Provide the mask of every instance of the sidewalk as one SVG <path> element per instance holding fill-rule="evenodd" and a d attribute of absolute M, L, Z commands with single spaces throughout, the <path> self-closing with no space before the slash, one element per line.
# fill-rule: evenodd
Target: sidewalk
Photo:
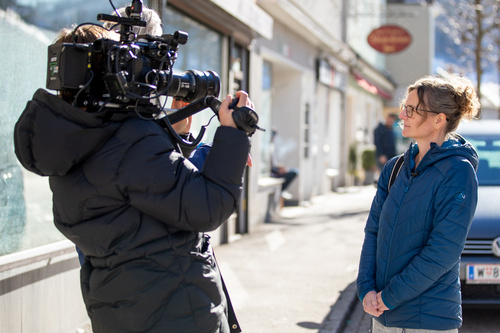
<path fill-rule="evenodd" d="M 278 218 L 269 223 L 265 223 L 233 243 L 216 247 L 215 252 L 239 321 L 244 333 L 304 333 L 309 332 L 332 333 L 341 333 L 347 318 L 357 301 L 355 285 L 355 281 L 364 234 L 364 225 L 376 190 L 372 185 L 363 187 L 342 188 L 335 192 L 313 198 L 311 202 L 295 207 L 283 207 Z"/>
<path fill-rule="evenodd" d="M 324 209 L 329 210 L 334 214 L 339 216 L 357 213 L 369 210 L 376 190 L 374 186 L 367 186 L 365 187 L 358 187 L 340 188 L 337 192 L 333 192 L 321 197 L 314 198 L 310 207 L 304 210 L 311 212 L 317 212 Z M 318 333 L 340 333 L 345 331 L 346 327 L 350 328 L 348 322 L 349 319 L 358 321 L 362 318 L 351 318 L 351 315 L 359 304 L 357 295 L 356 282 L 353 281 L 343 290 L 336 301 L 332 306 L 330 311 L 323 321 Z M 296 209 L 284 207 L 281 216 L 289 216 L 300 215 Z M 336 202 L 339 204 L 333 206 L 328 203 Z M 364 317 L 362 321 L 368 321 Z"/>

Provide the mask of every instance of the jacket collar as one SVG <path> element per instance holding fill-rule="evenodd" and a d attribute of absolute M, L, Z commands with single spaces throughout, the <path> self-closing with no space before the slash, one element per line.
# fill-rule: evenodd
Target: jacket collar
<path fill-rule="evenodd" d="M 464 157 L 472 164 L 475 170 L 477 170 L 478 164 L 478 156 L 476 151 L 470 142 L 469 142 L 460 135 L 456 133 L 451 133 L 448 138 L 441 146 L 436 143 L 431 143 L 431 147 L 423 158 L 415 171 L 415 158 L 419 151 L 418 144 L 412 142 L 409 149 L 405 155 L 405 159 L 411 171 L 417 174 L 441 160 L 455 155 Z"/>

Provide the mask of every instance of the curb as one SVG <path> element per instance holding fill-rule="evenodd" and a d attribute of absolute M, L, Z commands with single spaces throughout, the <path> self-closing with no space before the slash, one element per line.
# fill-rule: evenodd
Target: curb
<path fill-rule="evenodd" d="M 341 333 L 345 327 L 347 319 L 348 319 L 357 301 L 357 291 L 356 282 L 354 281 L 345 288 L 341 293 L 336 303 L 332 307 L 329 313 L 325 319 L 318 333 Z"/>

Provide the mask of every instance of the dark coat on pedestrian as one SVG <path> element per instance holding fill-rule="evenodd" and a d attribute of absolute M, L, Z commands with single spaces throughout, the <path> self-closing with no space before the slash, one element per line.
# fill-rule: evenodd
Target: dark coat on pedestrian
<path fill-rule="evenodd" d="M 385 154 L 387 161 L 396 155 L 396 142 L 394 132 L 392 128 L 388 128 L 385 124 L 379 123 L 379 124 L 374 131 L 374 142 L 376 149 L 377 166 L 381 169 L 384 167 L 379 162 L 379 157 Z"/>
<path fill-rule="evenodd" d="M 196 168 L 180 154 L 170 135 L 154 121 L 142 119 L 136 115 L 113 115 L 110 120 L 97 113 L 88 113 L 43 90 L 38 90 L 15 126 L 15 149 L 19 160 L 27 169 L 43 176 L 48 176 L 53 196 L 53 213 L 56 227 L 82 250 L 86 259 L 81 271 L 81 284 L 84 301 L 95 333 L 126 332 L 198 333 L 229 332 L 226 301 L 219 272 L 208 237 L 203 232 L 215 230 L 234 212 L 240 198 L 243 174 L 249 150 L 249 139 L 245 132 L 229 127 L 219 127 L 202 170 Z"/>
<path fill-rule="evenodd" d="M 397 159 L 396 157 L 389 161 L 384 168 L 378 182 L 378 187 L 365 228 L 365 235 L 357 281 L 358 293 L 361 301 L 369 291 L 381 292 L 382 300 L 389 309 L 376 319 L 385 326 L 413 329 L 448 330 L 460 327 L 462 322 L 459 272 L 460 256 L 476 209 L 478 185 L 475 171 L 478 165 L 478 156 L 471 144 L 455 133 L 454 137 L 440 146 L 434 143 L 415 169 L 414 159 L 418 151 L 418 146 L 412 144 L 404 155 L 404 163 L 397 178 L 389 191 L 387 190 L 391 172 Z"/>

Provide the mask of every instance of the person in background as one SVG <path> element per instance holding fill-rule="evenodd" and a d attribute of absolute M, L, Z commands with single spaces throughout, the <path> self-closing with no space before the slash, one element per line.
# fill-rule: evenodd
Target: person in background
<path fill-rule="evenodd" d="M 397 118 L 397 114 L 388 114 L 385 119 L 385 124 L 379 123 L 378 127 L 374 131 L 374 142 L 376 149 L 376 159 L 379 170 L 382 170 L 383 166 L 387 163 L 387 161 L 396 155 L 396 142 L 394 134 L 393 129 L 394 124 Z"/>
<path fill-rule="evenodd" d="M 271 134 L 271 144 L 270 148 L 271 156 L 271 177 L 280 178 L 284 179 L 281 190 L 281 195 L 284 199 L 289 200 L 293 198 L 292 194 L 287 191 L 290 184 L 291 184 L 298 174 L 298 170 L 288 168 L 284 165 L 278 162 L 275 141 L 276 137 L 278 134 L 277 130 L 273 127 Z"/>
<path fill-rule="evenodd" d="M 373 333 L 403 333 L 457 332 L 462 323 L 459 271 L 460 256 L 476 209 L 478 185 L 476 175 L 478 156 L 473 146 L 462 137 L 454 132 L 462 119 L 470 119 L 476 116 L 480 107 L 478 98 L 470 80 L 453 74 L 448 78 L 429 76 L 423 77 L 408 87 L 399 115 L 403 127 L 402 136 L 415 139 L 403 156 L 403 164 L 389 191 L 390 175 L 399 157 L 395 157 L 388 162 L 382 171 L 366 225 L 357 281 L 358 294 L 365 311 L 373 316 Z"/>
<path fill-rule="evenodd" d="M 48 177 L 53 195 L 54 222 L 59 231 L 86 254 L 80 275 L 82 294 L 94 333 L 133 332 L 215 333 L 240 332 L 229 302 L 208 236 L 205 232 L 215 230 L 235 211 L 241 196 L 242 182 L 250 145 L 248 134 L 236 127 L 229 106 L 233 97 L 229 94 L 222 102 L 219 112 L 220 125 L 216 132 L 213 145 L 200 171 L 182 155 L 172 135 L 154 121 L 145 119 L 133 112 L 126 114 L 113 113 L 104 118 L 99 112 L 91 113 L 72 104 L 77 91 L 64 91 L 57 96 L 39 88 L 16 123 L 14 131 L 15 152 L 18 159 L 27 170 Z M 95 25 L 80 26 L 75 33 L 78 42 L 92 42 L 98 38 L 113 38 L 107 30 Z M 238 107 L 254 107 L 247 93 L 239 90 L 235 96 L 239 98 Z M 67 34 L 63 33 L 58 41 L 62 41 Z"/>

